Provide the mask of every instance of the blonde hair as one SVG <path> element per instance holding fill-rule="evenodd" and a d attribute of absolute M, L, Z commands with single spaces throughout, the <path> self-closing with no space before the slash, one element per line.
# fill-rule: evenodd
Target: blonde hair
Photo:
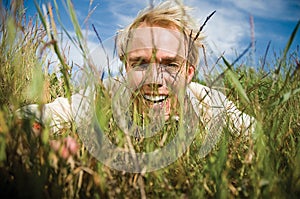
<path fill-rule="evenodd" d="M 202 34 L 198 34 L 199 28 L 197 27 L 188 13 L 187 12 L 191 9 L 175 1 L 168 0 L 154 6 L 150 6 L 139 12 L 137 16 L 134 21 L 121 31 L 120 29 L 117 39 L 117 44 L 118 52 L 120 59 L 124 61 L 124 56 L 126 56 L 126 49 L 129 36 L 131 30 L 139 27 L 140 23 L 144 23 L 150 26 L 155 25 L 164 28 L 175 28 L 183 33 L 188 38 L 189 46 L 189 55 L 188 59 L 195 68 L 199 61 L 199 48 L 203 46 L 202 43 L 203 38 Z"/>

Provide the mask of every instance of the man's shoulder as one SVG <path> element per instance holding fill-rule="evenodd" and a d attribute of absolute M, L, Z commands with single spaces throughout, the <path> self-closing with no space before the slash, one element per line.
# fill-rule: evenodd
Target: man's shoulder
<path fill-rule="evenodd" d="M 202 96 L 202 97 L 206 96 L 215 97 L 217 94 L 217 96 L 222 98 L 222 99 L 226 96 L 220 90 L 213 87 L 209 87 L 205 85 L 196 82 L 192 82 L 188 85 L 188 89 L 192 91 L 195 96 Z"/>
<path fill-rule="evenodd" d="M 202 84 L 196 82 L 192 82 L 188 85 L 187 90 L 187 92 L 190 93 L 192 93 L 195 97 L 199 99 L 206 98 L 207 95 L 208 97 L 211 92 L 211 88 L 208 87 Z"/>
<path fill-rule="evenodd" d="M 189 83 L 188 88 L 190 88 L 192 90 L 209 90 L 210 88 L 202 84 L 195 82 L 190 82 L 190 85 Z"/>

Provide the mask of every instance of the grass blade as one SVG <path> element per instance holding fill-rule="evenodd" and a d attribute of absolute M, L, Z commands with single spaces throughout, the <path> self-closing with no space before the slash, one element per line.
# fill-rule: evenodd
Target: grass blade
<path fill-rule="evenodd" d="M 246 105 L 250 104 L 250 101 L 245 91 L 238 78 L 236 74 L 232 69 L 232 67 L 226 59 L 222 56 L 222 58 L 225 64 L 228 68 L 225 72 L 225 75 L 234 86 L 242 100 Z"/>

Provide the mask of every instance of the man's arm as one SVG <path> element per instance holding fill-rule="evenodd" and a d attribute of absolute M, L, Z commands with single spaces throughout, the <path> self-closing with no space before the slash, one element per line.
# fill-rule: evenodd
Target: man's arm
<path fill-rule="evenodd" d="M 33 104 L 25 106 L 17 110 L 17 116 L 21 119 L 33 119 L 37 122 L 49 126 L 52 133 L 58 133 L 64 129 L 71 128 L 72 123 L 76 125 L 81 125 L 84 121 L 91 117 L 91 112 L 89 111 L 91 107 L 91 94 L 90 90 L 86 89 L 87 90 L 82 90 L 78 93 L 71 96 L 70 100 L 66 98 L 62 97 L 57 98 L 52 102 L 47 104 L 41 105 Z"/>
<path fill-rule="evenodd" d="M 188 93 L 190 97 L 192 104 L 198 116 L 203 118 L 202 121 L 204 124 L 208 124 L 212 122 L 223 122 L 218 125 L 226 125 L 233 131 L 238 134 L 246 135 L 254 131 L 254 127 L 255 119 L 247 114 L 242 112 L 237 108 L 233 102 L 227 99 L 225 95 L 218 91 L 205 86 L 195 82 L 191 82 L 188 88 Z M 216 117 L 220 117 L 221 120 L 216 119 Z"/>

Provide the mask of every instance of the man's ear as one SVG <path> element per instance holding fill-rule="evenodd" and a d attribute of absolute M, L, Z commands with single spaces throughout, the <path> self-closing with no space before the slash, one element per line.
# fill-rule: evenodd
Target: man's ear
<path fill-rule="evenodd" d="M 190 83 L 192 80 L 195 73 L 195 67 L 193 65 L 189 64 L 187 70 L 187 75 L 186 73 L 187 77 L 187 83 Z"/>

